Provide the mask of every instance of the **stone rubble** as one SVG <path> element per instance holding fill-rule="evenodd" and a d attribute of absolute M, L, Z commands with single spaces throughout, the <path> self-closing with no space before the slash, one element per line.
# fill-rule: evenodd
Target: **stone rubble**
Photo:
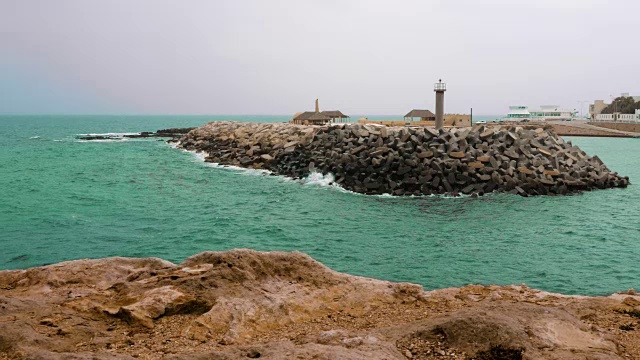
<path fill-rule="evenodd" d="M 534 129 L 517 126 L 492 126 L 476 125 L 470 128 L 437 129 L 426 127 L 387 127 L 379 125 L 342 124 L 323 126 L 305 126 L 282 123 L 211 122 L 190 132 L 178 140 L 178 146 L 187 150 L 206 152 L 206 162 L 269 170 L 274 174 L 303 179 L 313 171 L 335 175 L 336 183 L 348 190 L 365 194 L 418 195 L 445 194 L 474 194 L 481 195 L 492 192 L 504 192 L 523 196 L 538 195 L 570 194 L 595 189 L 627 187 L 629 179 L 609 170 L 597 156 L 590 157 L 583 151 L 555 134 L 551 127 Z"/>

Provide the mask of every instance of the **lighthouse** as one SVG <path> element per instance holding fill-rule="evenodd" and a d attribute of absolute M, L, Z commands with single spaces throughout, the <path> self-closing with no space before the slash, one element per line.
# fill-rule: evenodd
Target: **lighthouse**
<path fill-rule="evenodd" d="M 436 111 L 435 128 L 438 130 L 442 128 L 444 123 L 444 94 L 446 90 L 446 83 L 443 83 L 440 78 L 439 82 L 434 84 L 434 90 L 436 94 Z"/>

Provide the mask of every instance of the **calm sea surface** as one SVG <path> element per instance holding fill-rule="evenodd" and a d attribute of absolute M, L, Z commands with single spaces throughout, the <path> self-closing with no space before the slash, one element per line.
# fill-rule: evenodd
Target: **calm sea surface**
<path fill-rule="evenodd" d="M 18 269 L 73 259 L 113 256 L 160 257 L 177 263 L 200 251 L 239 248 L 303 251 L 338 271 L 384 279 L 419 283 L 430 289 L 474 283 L 491 284 L 520 284 L 555 292 L 596 295 L 640 287 L 640 184 L 640 152 L 640 139 L 576 138 L 569 139 L 591 155 L 596 154 L 613 170 L 630 177 L 633 185 L 626 189 L 596 191 L 573 196 L 524 198 L 510 195 L 490 195 L 478 199 L 433 197 L 413 198 L 370 197 L 351 193 L 326 185 L 325 179 L 310 179 L 302 183 L 250 171 L 215 168 L 190 153 L 175 149 L 157 139 L 102 142 L 82 142 L 75 139 L 75 134 L 150 131 L 168 127 L 198 126 L 212 120 L 226 119 L 259 122 L 286 121 L 284 116 L 0 116 L 0 269 Z"/>

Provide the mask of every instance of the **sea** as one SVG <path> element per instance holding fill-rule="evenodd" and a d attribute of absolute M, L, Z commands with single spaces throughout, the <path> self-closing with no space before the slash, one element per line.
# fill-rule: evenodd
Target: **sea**
<path fill-rule="evenodd" d="M 598 155 L 611 169 L 629 177 L 632 185 L 625 189 L 600 190 L 569 196 L 522 197 L 504 194 L 492 194 L 477 198 L 439 196 L 417 197 L 368 196 L 349 192 L 332 184 L 332 175 L 315 174 L 298 181 L 258 171 L 222 167 L 203 162 L 203 156 L 178 149 L 160 139 L 132 139 L 117 141 L 81 141 L 77 134 L 132 133 L 174 127 L 190 127 L 221 120 L 260 122 L 286 122 L 289 116 L 175 116 L 1 115 L 0 120 L 0 270 L 21 269 L 75 259 L 118 256 L 133 257 L 158 257 L 177 263 L 198 252 L 244 248 L 303 252 L 337 271 L 380 279 L 418 283 L 429 289 L 479 284 L 522 284 L 539 289 L 567 294 L 604 295 L 633 288 L 640 289 L 640 139 L 566 137 L 590 155 Z"/>

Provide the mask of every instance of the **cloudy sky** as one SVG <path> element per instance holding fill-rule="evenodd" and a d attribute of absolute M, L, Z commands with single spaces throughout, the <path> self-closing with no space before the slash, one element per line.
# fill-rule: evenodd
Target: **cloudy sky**
<path fill-rule="evenodd" d="M 313 108 L 313 101 L 319 97 L 322 110 L 338 109 L 351 114 L 402 114 L 413 108 L 434 109 L 433 83 L 441 77 L 448 85 L 445 112 L 466 112 L 473 106 L 475 114 L 504 114 L 508 105 L 530 105 L 554 104 L 586 111 L 586 100 L 605 99 L 627 92 L 640 95 L 640 47 L 637 40 L 640 29 L 640 1 L 634 0 L 467 0 L 384 0 L 172 0 L 0 0 L 0 113 L 263 114 L 289 114 Z"/>

